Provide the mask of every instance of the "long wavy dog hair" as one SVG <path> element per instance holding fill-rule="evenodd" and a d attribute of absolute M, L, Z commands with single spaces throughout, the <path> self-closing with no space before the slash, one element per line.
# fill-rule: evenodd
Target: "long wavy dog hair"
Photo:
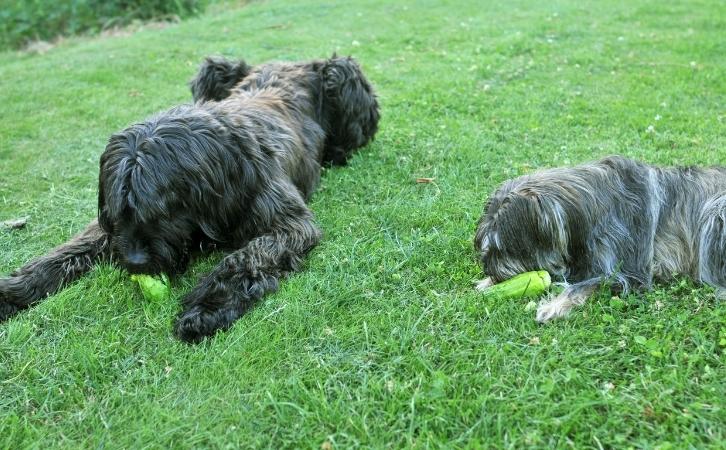
<path fill-rule="evenodd" d="M 726 169 L 721 167 L 703 168 L 659 168 L 617 156 L 575 167 L 546 170 L 505 182 L 490 198 L 479 221 L 474 242 L 487 277 L 477 286 L 482 289 L 526 271 L 545 270 L 567 283 L 566 289 L 550 302 L 540 305 L 536 320 L 543 322 L 566 315 L 574 306 L 581 304 L 603 284 L 616 291 L 651 289 L 653 278 L 664 279 L 680 274 L 717 287 L 721 296 L 726 285 L 726 232 Z"/>
<path fill-rule="evenodd" d="M 46 256 L 40 257 L 0 281 L 0 319 L 4 319 L 52 294 L 90 269 L 99 260 L 108 259 L 135 273 L 184 272 L 192 251 L 209 247 L 233 249 L 182 301 L 183 308 L 174 328 L 179 337 L 193 343 L 231 325 L 257 298 L 277 288 L 279 279 L 299 268 L 306 253 L 318 243 L 321 234 L 306 203 L 319 183 L 321 166 L 345 164 L 354 152 L 372 140 L 377 130 L 380 109 L 374 92 L 355 59 L 335 56 L 328 59 L 296 63 L 272 63 L 251 67 L 244 62 L 215 57 L 207 58 L 190 84 L 195 103 L 172 108 L 113 135 L 100 159 L 98 217 L 84 232 Z"/>

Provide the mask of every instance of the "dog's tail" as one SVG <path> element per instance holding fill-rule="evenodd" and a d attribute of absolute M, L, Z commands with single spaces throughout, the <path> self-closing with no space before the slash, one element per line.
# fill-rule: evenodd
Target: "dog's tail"
<path fill-rule="evenodd" d="M 701 282 L 717 287 L 717 297 L 726 299 L 726 192 L 709 200 L 705 203 L 700 219 L 699 242 L 699 277 Z"/>
<path fill-rule="evenodd" d="M 207 57 L 202 63 L 198 72 L 194 79 L 190 80 L 190 86 L 193 96 L 194 102 L 203 101 L 219 101 L 229 96 L 232 88 L 248 75 L 251 69 L 243 60 L 235 61 L 231 61 L 221 57 Z"/>

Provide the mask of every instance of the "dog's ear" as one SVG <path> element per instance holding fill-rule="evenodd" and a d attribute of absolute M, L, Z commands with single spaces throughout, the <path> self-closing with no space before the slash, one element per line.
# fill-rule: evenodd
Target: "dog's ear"
<path fill-rule="evenodd" d="M 113 226 L 106 203 L 105 189 L 105 185 L 107 181 L 104 169 L 105 163 L 105 152 L 101 155 L 99 175 L 98 198 L 98 209 L 97 213 L 99 225 L 101 229 L 108 233 L 112 233 L 113 229 Z"/>
<path fill-rule="evenodd" d="M 516 223 L 531 232 L 530 237 L 541 244 L 545 244 L 566 254 L 569 240 L 567 204 L 563 203 L 565 199 L 556 192 L 543 192 L 539 188 L 530 186 L 525 188 L 518 188 L 510 193 L 508 210 L 512 224 Z"/>
<path fill-rule="evenodd" d="M 353 151 L 367 144 L 374 136 L 377 130 L 378 122 L 380 116 L 378 103 L 373 88 L 365 77 L 356 61 L 352 57 L 339 58 L 334 55 L 321 66 L 323 109 L 323 113 L 327 136 L 323 159 L 325 163 L 336 165 L 345 164 Z"/>
<path fill-rule="evenodd" d="M 117 218 L 122 208 L 120 202 L 122 197 L 116 194 L 122 191 L 120 182 L 126 178 L 128 171 L 119 169 L 122 161 L 129 161 L 128 155 L 131 151 L 128 145 L 130 135 L 128 129 L 111 136 L 100 158 L 99 165 L 98 208 L 97 214 L 100 227 L 107 233 L 113 232 L 115 218 Z"/>
<path fill-rule="evenodd" d="M 229 96 L 232 88 L 249 74 L 251 67 L 246 64 L 243 60 L 235 61 L 231 61 L 221 57 L 207 57 L 202 63 L 196 76 L 189 82 L 192 93 L 195 102 L 202 101 L 219 101 Z"/>

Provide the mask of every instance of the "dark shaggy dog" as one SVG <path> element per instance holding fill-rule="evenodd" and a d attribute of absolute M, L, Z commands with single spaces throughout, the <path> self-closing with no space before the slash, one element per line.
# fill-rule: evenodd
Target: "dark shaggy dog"
<path fill-rule="evenodd" d="M 0 319 L 5 319 L 51 294 L 91 269 L 101 259 L 118 263 L 132 273 L 178 273 L 186 270 L 190 251 L 211 245 L 235 249 L 183 299 L 183 309 L 176 321 L 175 332 L 183 340 L 195 342 L 231 325 L 255 300 L 277 288 L 279 279 L 298 269 L 305 254 L 318 243 L 321 234 L 306 203 L 317 186 L 322 165 L 344 164 L 353 151 L 367 144 L 376 133 L 380 110 L 372 88 L 353 58 L 335 58 L 299 63 L 273 63 L 251 68 L 243 62 L 232 62 L 219 58 L 208 58 L 191 84 L 195 104 L 176 107 L 112 136 L 100 160 L 98 218 L 85 231 L 49 254 L 32 261 L 0 281 Z"/>
<path fill-rule="evenodd" d="M 479 222 L 474 243 L 488 278 L 478 284 L 480 289 L 527 271 L 543 269 L 567 282 L 567 288 L 554 299 L 539 306 L 536 318 L 541 322 L 566 315 L 574 306 L 582 304 L 603 283 L 618 291 L 650 289 L 654 278 L 666 279 L 676 274 L 685 275 L 718 288 L 721 296 L 726 282 L 726 168 L 658 168 L 620 157 L 610 157 L 595 163 L 544 171 L 505 182 L 491 197 Z"/>

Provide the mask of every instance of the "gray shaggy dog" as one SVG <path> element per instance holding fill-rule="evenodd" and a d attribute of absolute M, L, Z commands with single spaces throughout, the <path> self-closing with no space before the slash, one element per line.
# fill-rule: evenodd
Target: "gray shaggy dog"
<path fill-rule="evenodd" d="M 194 250 L 213 248 L 233 249 L 183 300 L 183 309 L 175 323 L 176 336 L 193 343 L 231 325 L 261 296 L 276 289 L 281 278 L 299 268 L 304 257 L 322 237 L 306 204 L 319 182 L 322 165 L 344 165 L 353 151 L 367 144 L 376 134 L 380 110 L 373 90 L 353 58 L 333 58 L 299 63 L 274 63 L 251 67 L 243 62 L 208 57 L 190 86 L 196 103 L 173 108 L 112 136 L 100 159 L 98 219 L 73 239 L 0 280 L 0 321 L 34 304 L 86 273 L 100 260 L 117 263 L 132 273 L 156 274 L 163 272 L 173 275 L 184 271 Z"/>
<path fill-rule="evenodd" d="M 506 182 L 492 195 L 479 222 L 474 243 L 488 278 L 479 282 L 477 289 L 483 289 L 523 272 L 541 269 L 566 282 L 564 292 L 538 307 L 536 318 L 540 323 L 564 316 L 574 307 L 583 304 L 603 283 L 617 292 L 649 289 L 654 279 L 666 279 L 679 274 L 716 287 L 721 297 L 726 286 L 726 168 L 659 168 L 614 155 L 600 161 L 571 168 L 558 168 L 520 177 Z"/>

